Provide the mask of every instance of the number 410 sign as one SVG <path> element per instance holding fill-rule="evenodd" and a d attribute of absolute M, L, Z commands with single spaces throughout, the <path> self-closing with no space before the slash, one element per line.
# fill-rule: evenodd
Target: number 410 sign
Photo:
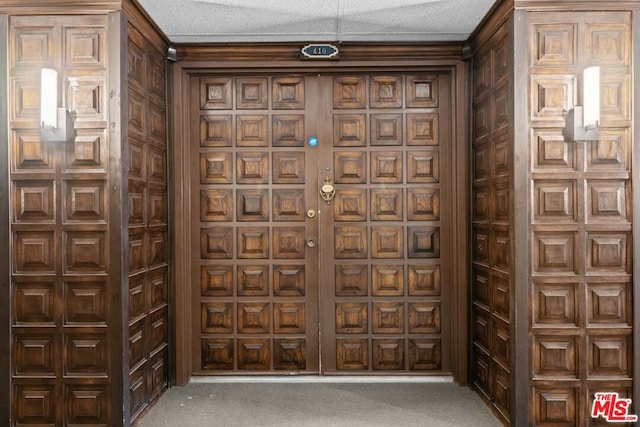
<path fill-rule="evenodd" d="M 336 46 L 329 44 L 310 44 L 303 47 L 301 51 L 303 58 L 312 59 L 338 59 L 339 50 Z"/>

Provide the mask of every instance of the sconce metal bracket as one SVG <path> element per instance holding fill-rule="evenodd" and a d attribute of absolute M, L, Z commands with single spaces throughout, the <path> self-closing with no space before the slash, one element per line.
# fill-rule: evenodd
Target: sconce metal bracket
<path fill-rule="evenodd" d="M 595 141 L 599 140 L 599 127 L 589 128 L 582 127 L 583 119 L 583 106 L 576 106 L 570 110 L 566 116 L 565 120 L 564 137 L 566 141 L 584 142 L 585 141 Z"/>
<path fill-rule="evenodd" d="M 40 137 L 42 141 L 55 142 L 65 142 L 75 140 L 75 127 L 70 113 L 64 108 L 57 108 L 57 124 L 56 128 L 42 127 L 40 129 Z"/>

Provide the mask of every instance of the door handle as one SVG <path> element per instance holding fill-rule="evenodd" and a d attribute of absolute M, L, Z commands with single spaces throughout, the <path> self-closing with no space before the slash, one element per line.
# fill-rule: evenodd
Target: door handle
<path fill-rule="evenodd" d="M 318 243 L 318 239 L 316 237 L 308 236 L 310 237 L 306 237 L 305 241 L 307 247 L 312 248 L 316 247 Z"/>
<path fill-rule="evenodd" d="M 334 198 L 336 190 L 329 177 L 325 177 L 323 184 L 320 189 L 320 194 L 323 200 L 327 202 L 327 205 Z"/>

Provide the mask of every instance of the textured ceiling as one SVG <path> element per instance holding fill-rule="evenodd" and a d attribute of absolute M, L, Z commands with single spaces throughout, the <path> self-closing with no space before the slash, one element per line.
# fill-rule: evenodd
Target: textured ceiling
<path fill-rule="evenodd" d="M 177 43 L 208 42 L 286 41 L 374 41 L 386 42 L 417 41 L 461 41 L 468 37 L 496 0 L 138 0 L 171 41 Z"/>

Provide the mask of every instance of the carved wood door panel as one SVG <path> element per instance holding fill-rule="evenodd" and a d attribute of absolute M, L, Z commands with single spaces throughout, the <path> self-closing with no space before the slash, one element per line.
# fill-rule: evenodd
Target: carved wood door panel
<path fill-rule="evenodd" d="M 440 190 L 446 182 L 450 133 L 446 125 L 450 115 L 449 74 L 422 74 L 347 75 L 196 76 L 191 80 L 192 246 L 192 265 L 192 360 L 193 374 L 321 372 L 325 373 L 449 371 L 449 330 L 446 283 L 448 274 L 443 265 L 449 245 L 441 239 L 447 226 L 448 196 Z M 324 184 L 334 188 L 323 195 L 320 190 Z M 318 137 L 318 146 L 308 143 L 311 136 Z"/>

